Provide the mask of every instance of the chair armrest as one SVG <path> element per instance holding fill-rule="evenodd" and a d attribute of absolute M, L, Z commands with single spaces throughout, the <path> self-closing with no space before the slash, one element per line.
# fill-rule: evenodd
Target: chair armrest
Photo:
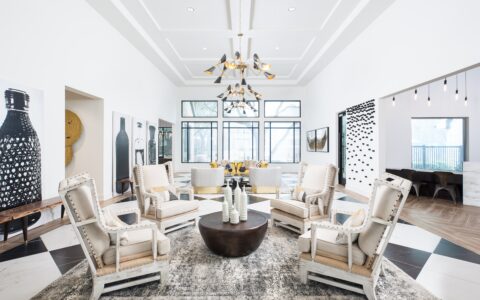
<path fill-rule="evenodd" d="M 114 209 L 109 209 L 109 212 L 114 215 L 118 217 L 119 216 L 135 213 L 137 218 L 137 224 L 140 222 L 141 218 L 141 213 L 139 208 L 137 207 L 130 207 L 128 208 L 124 208 L 116 210 Z M 108 209 L 108 207 L 107 207 L 103 209 Z"/>
<path fill-rule="evenodd" d="M 364 228 L 364 224 L 357 226 L 352 226 L 354 227 L 349 226 L 345 226 L 336 224 L 331 224 L 333 223 L 322 221 L 324 222 L 312 222 L 312 227 L 320 228 L 337 231 L 339 233 L 349 234 L 350 233 L 358 233 L 363 232 Z"/>

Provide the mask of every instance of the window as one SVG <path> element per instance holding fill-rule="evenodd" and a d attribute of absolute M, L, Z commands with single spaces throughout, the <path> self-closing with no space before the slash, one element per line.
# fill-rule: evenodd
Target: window
<path fill-rule="evenodd" d="M 196 121 L 194 122 L 182 122 L 182 163 L 206 163 L 217 160 L 217 122 L 202 122 Z"/>
<path fill-rule="evenodd" d="M 223 159 L 231 161 L 258 160 L 259 152 L 259 122 L 223 122 Z"/>
<path fill-rule="evenodd" d="M 218 117 L 218 102 L 214 100 L 215 101 L 195 101 L 183 100 L 182 103 L 182 117 L 186 118 L 197 117 L 214 117 L 214 118 Z"/>
<path fill-rule="evenodd" d="M 434 170 L 459 171 L 463 171 L 463 162 L 465 158 L 466 146 L 465 140 L 466 134 L 466 119 L 462 118 L 414 118 L 411 120 L 412 140 L 412 168 L 419 169 Z"/>
<path fill-rule="evenodd" d="M 300 122 L 265 122 L 265 160 L 272 163 L 296 163 L 300 162 L 300 150 L 301 144 L 300 139 L 301 135 L 300 130 Z"/>
<path fill-rule="evenodd" d="M 280 101 L 282 100 L 264 100 L 265 112 L 265 117 L 301 117 L 301 104 L 300 100 Z"/>
<path fill-rule="evenodd" d="M 225 110 L 233 101 L 223 101 L 223 117 L 226 118 L 258 118 L 259 116 L 259 101 L 247 101 L 247 103 L 251 104 L 256 110 L 256 112 L 251 109 L 247 109 L 245 110 L 245 114 L 243 114 L 243 112 L 238 109 L 234 109 L 229 113 L 228 114 Z"/>

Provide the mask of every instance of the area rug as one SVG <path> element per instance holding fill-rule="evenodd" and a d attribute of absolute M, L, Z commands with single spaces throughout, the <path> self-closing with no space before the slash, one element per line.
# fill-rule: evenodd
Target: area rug
<path fill-rule="evenodd" d="M 299 263 L 296 241 L 298 236 L 286 230 L 275 227 L 269 228 L 262 244 L 254 253 L 242 258 L 226 258 L 215 255 L 206 247 L 197 229 L 190 227 L 167 235 L 171 240 L 172 247 L 169 278 L 166 286 L 161 289 L 158 281 L 105 294 L 101 299 L 182 299 L 189 298 L 214 299 L 365 299 L 365 296 L 312 281 L 305 285 L 300 282 L 298 274 Z M 377 299 L 436 299 L 432 295 L 392 263 L 385 259 L 385 276 L 381 275 L 376 290 Z M 91 292 L 91 278 L 86 261 L 83 261 L 60 278 L 55 281 L 32 299 L 87 299 Z"/>

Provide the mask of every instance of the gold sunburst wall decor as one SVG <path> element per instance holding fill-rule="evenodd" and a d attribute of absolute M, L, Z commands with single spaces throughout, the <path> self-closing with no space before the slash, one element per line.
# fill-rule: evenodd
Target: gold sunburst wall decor
<path fill-rule="evenodd" d="M 80 137 L 82 133 L 82 123 L 78 115 L 73 112 L 69 110 L 65 110 L 65 167 L 72 161 L 73 157 L 73 145 L 77 142 Z"/>

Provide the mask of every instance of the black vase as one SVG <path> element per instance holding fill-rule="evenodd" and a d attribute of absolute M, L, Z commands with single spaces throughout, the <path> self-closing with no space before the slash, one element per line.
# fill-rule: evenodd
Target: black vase
<path fill-rule="evenodd" d="M 122 193 L 126 192 L 129 188 L 129 184 L 123 184 L 118 181 L 129 178 L 129 139 L 127 134 L 125 130 L 125 118 L 121 117 L 120 120 L 120 130 L 117 135 L 115 144 L 116 150 L 116 183 L 115 187 L 116 193 Z"/>
<path fill-rule="evenodd" d="M 148 143 L 148 164 L 152 165 L 157 163 L 156 145 L 155 136 L 155 127 L 153 126 L 149 126 L 149 135 L 150 135 Z"/>
<path fill-rule="evenodd" d="M 0 129 L 0 211 L 38 201 L 42 201 L 41 184 L 41 152 L 40 143 L 36 132 L 32 125 L 28 113 L 30 99 L 28 94 L 23 91 L 8 88 L 5 92 L 6 107 L 8 111 L 5 119 Z M 18 231 L 21 227 L 20 219 L 10 223 L 9 231 Z M 28 217 L 30 226 L 39 220 L 41 213 L 36 213 Z M 0 231 L 4 231 L 2 227 Z"/>

